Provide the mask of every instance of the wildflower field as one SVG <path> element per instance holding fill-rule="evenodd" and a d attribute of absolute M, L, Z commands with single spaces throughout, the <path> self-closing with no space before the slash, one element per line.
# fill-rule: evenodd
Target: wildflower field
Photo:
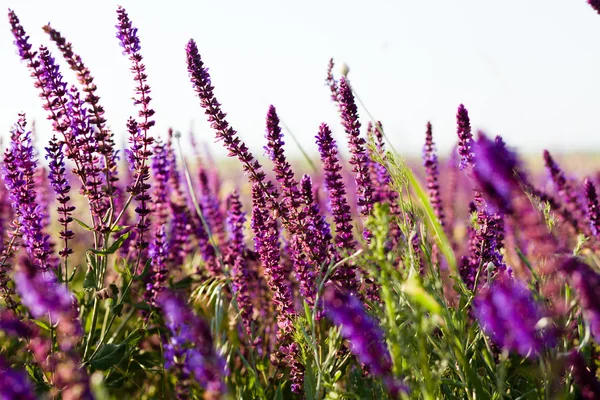
<path fill-rule="evenodd" d="M 0 399 L 470 399 L 600 399 L 600 209 L 597 190 L 600 178 L 594 171 L 575 177 L 547 151 L 539 155 L 545 173 L 533 172 L 504 139 L 472 131 L 468 109 L 461 103 L 456 112 L 456 146 L 450 155 L 436 155 L 433 126 L 424 120 L 422 163 L 408 163 L 388 142 L 383 123 L 358 113 L 357 97 L 346 74 L 336 75 L 332 59 L 323 75 L 347 139 L 337 144 L 327 123 L 314 128 L 320 158 L 292 166 L 286 155 L 281 124 L 274 105 L 266 110 L 265 163 L 252 154 L 229 122 L 195 40 L 183 45 L 191 85 L 218 146 L 223 146 L 235 162 L 224 174 L 192 135 L 190 152 L 177 131 L 158 132 L 138 32 L 124 7 L 116 11 L 116 37 L 131 65 L 133 104 L 137 111 L 121 129 L 127 133 L 126 149 L 119 149 L 105 115 L 92 74 L 69 40 L 50 24 L 43 27 L 49 43 L 34 46 L 13 9 L 7 15 L 17 54 L 30 75 L 53 129 L 52 140 L 41 144 L 26 114 L 17 114 L 0 162 Z M 588 0 L 593 9 L 600 13 L 600 1 Z"/>

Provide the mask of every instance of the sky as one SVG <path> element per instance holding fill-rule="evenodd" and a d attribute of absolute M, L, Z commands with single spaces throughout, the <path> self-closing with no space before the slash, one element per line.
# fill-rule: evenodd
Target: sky
<path fill-rule="evenodd" d="M 509 145 L 537 154 L 546 148 L 556 152 L 581 151 L 594 152 L 600 148 L 600 16 L 583 0 L 490 0 L 302 1 L 104 1 L 55 1 L 1 0 L 2 4 L 15 10 L 35 47 L 46 44 L 60 60 L 58 52 L 40 28 L 48 22 L 68 39 L 90 69 L 107 116 L 119 144 L 124 143 L 125 121 L 138 113 L 131 100 L 134 85 L 127 61 L 115 37 L 116 5 L 124 5 L 140 36 L 157 123 L 154 134 L 163 137 L 170 126 L 186 135 L 192 127 L 198 141 L 209 143 L 217 157 L 225 154 L 206 121 L 187 75 L 184 47 L 190 38 L 196 39 L 202 59 L 210 69 L 215 92 L 232 125 L 255 153 L 263 154 L 266 111 L 273 103 L 282 119 L 310 154 L 316 155 L 314 140 L 320 122 L 330 123 L 340 143 L 345 141 L 337 113 L 324 82 L 328 60 L 333 57 L 337 65 L 348 64 L 351 84 L 373 117 L 380 120 L 399 153 L 414 155 L 422 151 L 426 121 L 433 123 L 434 137 L 443 156 L 456 142 L 455 111 L 461 102 L 468 108 L 473 126 L 492 135 L 501 134 Z M 0 134 L 6 138 L 20 111 L 36 121 L 41 142 L 48 140 L 53 132 L 27 70 L 16 55 L 7 17 L 0 31 Z M 70 83 L 76 83 L 73 73 L 62 64 L 64 76 Z M 300 154 L 291 140 L 285 140 L 292 155 Z M 365 109 L 359 108 L 364 126 L 368 120 Z"/>

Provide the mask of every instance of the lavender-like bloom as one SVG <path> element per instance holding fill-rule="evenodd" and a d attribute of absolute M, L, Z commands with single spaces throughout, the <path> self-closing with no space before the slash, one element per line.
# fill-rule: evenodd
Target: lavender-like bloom
<path fill-rule="evenodd" d="M 304 175 L 300 183 L 302 200 L 303 200 L 305 213 L 307 220 L 306 235 L 307 241 L 306 245 L 309 246 L 312 252 L 313 258 L 317 268 L 316 274 L 331 262 L 331 260 L 334 256 L 334 250 L 332 244 L 331 228 L 325 217 L 321 214 L 319 205 L 314 196 L 312 181 L 309 175 Z"/>
<path fill-rule="evenodd" d="M 537 330 L 536 326 L 539 320 L 545 316 L 541 305 L 536 303 L 531 293 L 525 284 L 506 275 L 501 275 L 489 287 L 485 287 L 475 298 L 475 315 L 483 329 L 497 344 L 509 350 L 517 352 L 524 357 L 533 358 L 547 346 L 552 345 L 554 337 L 550 331 Z"/>
<path fill-rule="evenodd" d="M 563 262 L 560 270 L 564 271 L 570 280 L 575 292 L 578 296 L 580 305 L 582 309 L 583 316 L 589 325 L 593 336 L 600 341 L 600 304 L 597 297 L 600 296 L 600 275 L 585 263 L 576 258 L 572 257 Z"/>
<path fill-rule="evenodd" d="M 242 164 L 244 172 L 250 176 L 250 181 L 259 184 L 264 192 L 270 207 L 278 211 L 280 210 L 279 205 L 276 201 L 278 194 L 272 182 L 268 181 L 260 163 L 256 160 L 247 147 L 239 138 L 236 131 L 231 127 L 225 118 L 226 114 L 221 110 L 221 106 L 213 92 L 214 88 L 211 83 L 211 79 L 207 69 L 201 59 L 197 46 L 194 40 L 191 38 L 186 47 L 186 51 L 188 71 L 192 83 L 211 126 L 215 130 L 217 141 L 223 141 L 225 147 L 228 151 L 228 156 L 237 157 Z"/>
<path fill-rule="evenodd" d="M 219 193 L 214 191 L 209 182 L 208 171 L 203 168 L 200 168 L 199 175 L 200 189 L 201 193 L 200 198 L 200 206 L 210 231 L 210 236 L 220 245 L 224 245 L 227 241 L 227 237 L 224 219 L 219 198 Z"/>
<path fill-rule="evenodd" d="M 327 72 L 327 76 L 325 81 L 330 90 L 332 100 L 337 104 L 339 100 L 339 84 L 333 75 L 333 69 L 335 65 L 332 57 L 328 64 Z"/>
<path fill-rule="evenodd" d="M 600 1 L 598 0 L 587 0 L 589 5 L 599 14 L 600 14 Z"/>
<path fill-rule="evenodd" d="M 42 318 L 49 315 L 53 321 L 57 321 L 61 315 L 71 312 L 73 300 L 72 296 L 65 286 L 59 284 L 52 272 L 37 272 L 28 259 L 24 258 L 20 263 L 22 268 L 16 272 L 14 278 L 17 290 L 21 298 L 22 303 L 27 307 L 32 315 L 36 318 Z"/>
<path fill-rule="evenodd" d="M 149 249 L 149 255 L 152 259 L 152 267 L 150 272 L 146 281 L 146 292 L 143 294 L 146 301 L 153 305 L 156 305 L 156 299 L 162 289 L 168 275 L 168 267 L 167 265 L 170 251 L 169 247 L 169 243 L 165 233 L 165 229 L 164 225 L 155 231 L 154 237 Z"/>
<path fill-rule="evenodd" d="M 331 286 L 327 288 L 324 294 L 324 309 L 328 318 L 336 325 L 341 326 L 341 335 L 349 342 L 351 352 L 358 357 L 359 361 L 367 367 L 370 373 L 382 379 L 389 390 L 397 391 L 398 386 L 402 392 L 408 393 L 408 388 L 392 377 L 392 359 L 385 343 L 384 333 L 375 319 L 367 314 L 358 298 L 354 295 Z"/>
<path fill-rule="evenodd" d="M 244 234 L 244 226 L 246 219 L 245 213 L 242 210 L 242 205 L 238 193 L 234 191 L 227 199 L 228 209 L 228 215 L 227 222 L 230 234 L 230 239 L 225 259 L 225 262 L 231 266 L 233 282 L 233 289 L 236 296 L 236 300 L 241 313 L 242 321 L 248 335 L 252 335 L 250 328 L 252 320 L 253 306 L 250 298 L 248 285 L 250 277 L 250 273 L 245 255 L 246 250 Z"/>
<path fill-rule="evenodd" d="M 4 165 L 4 179 L 13 207 L 14 211 L 18 218 L 25 245 L 29 254 L 36 264 L 38 269 L 47 270 L 49 266 L 47 261 L 50 254 L 49 238 L 45 233 L 41 224 L 42 216 L 39 206 L 36 204 L 35 173 L 37 165 L 30 136 L 31 132 L 26 131 L 26 117 L 22 114 L 11 132 L 11 145 L 5 150 Z"/>
<path fill-rule="evenodd" d="M 177 166 L 177 159 L 173 148 L 172 137 L 172 132 L 170 129 L 167 150 L 170 167 L 169 183 L 172 190 L 172 195 L 170 203 L 171 214 L 173 217 L 170 239 L 170 246 L 171 252 L 170 256 L 172 265 L 177 266 L 181 265 L 185 259 L 192 251 L 191 242 L 189 238 L 194 236 L 194 231 L 191 214 L 186 202 L 184 193 L 182 188 L 180 175 Z"/>
<path fill-rule="evenodd" d="M 277 314 L 278 331 L 277 332 L 278 352 L 272 355 L 272 362 L 277 363 L 283 361 L 291 367 L 292 389 L 295 393 L 301 391 L 303 380 L 303 367 L 298 361 L 300 350 L 296 344 L 291 342 L 293 325 L 292 318 L 296 313 L 293 306 L 291 284 L 288 279 L 289 275 L 282 263 L 279 242 L 279 234 L 276 221 L 269 212 L 265 194 L 257 182 L 252 187 L 253 208 L 252 215 L 252 227 L 254 234 L 255 247 L 262 263 L 267 277 L 267 282 L 273 294 L 273 300 Z"/>
<path fill-rule="evenodd" d="M 292 233 L 295 234 L 300 228 L 297 224 L 301 224 L 304 219 L 299 210 L 301 204 L 300 193 L 298 187 L 298 183 L 294 176 L 294 172 L 286 158 L 283 147 L 285 143 L 283 140 L 283 134 L 280 127 L 280 122 L 275 107 L 271 105 L 268 111 L 266 121 L 266 132 L 267 146 L 265 146 L 265 150 L 273 164 L 273 168 L 277 181 L 280 182 L 283 199 L 281 203 L 282 209 L 291 221 Z"/>
<path fill-rule="evenodd" d="M 269 212 L 264 193 L 258 184 L 254 183 L 252 187 L 253 208 L 252 213 L 252 228 L 254 235 L 255 247 L 268 277 L 268 284 L 274 296 L 273 300 L 278 314 L 278 324 L 282 333 L 289 334 L 292 328 L 290 318 L 295 312 L 292 300 L 292 294 L 289 279 L 284 272 L 284 268 L 281 264 L 281 253 L 279 241 L 279 233 L 276 221 Z"/>
<path fill-rule="evenodd" d="M 325 183 L 328 190 L 333 218 L 336 232 L 335 243 L 337 249 L 345 253 L 351 253 L 356 249 L 356 244 L 352 232 L 352 219 L 349 206 L 346 197 L 346 193 L 340 172 L 342 168 L 339 162 L 337 146 L 335 141 L 329 128 L 326 124 L 321 124 L 318 135 L 316 137 L 323 166 L 325 173 Z M 355 290 L 358 286 L 356 280 L 356 272 L 349 266 L 337 270 L 334 277 L 348 285 L 350 290 Z"/>
<path fill-rule="evenodd" d="M 155 121 L 151 119 L 155 112 L 149 107 L 151 99 L 149 95 L 151 90 L 148 84 L 142 57 L 140 53 L 141 48 L 139 39 L 137 35 L 137 28 L 134 28 L 125 9 L 120 6 L 117 10 L 118 25 L 116 25 L 117 31 L 117 37 L 123 49 L 123 54 L 127 56 L 131 63 L 131 71 L 137 84 L 135 91 L 137 97 L 133 98 L 135 105 L 140 107 L 139 113 L 140 121 L 135 121 L 131 117 L 127 124 L 130 137 L 130 148 L 126 155 L 133 171 L 135 171 L 133 183 L 128 187 L 128 192 L 138 201 L 138 206 L 135 210 L 139 217 L 136 229 L 136 248 L 138 252 L 138 260 L 148 243 L 144 236 L 150 225 L 149 217 L 150 211 L 148 204 L 150 197 L 147 191 L 150 190 L 148 160 L 152 154 L 151 147 L 155 139 L 148 135 L 150 128 L 155 125 Z"/>
<path fill-rule="evenodd" d="M 104 117 L 104 109 L 96 92 L 97 88 L 89 70 L 85 65 L 79 55 L 73 52 L 71 43 L 67 41 L 60 33 L 48 24 L 42 28 L 49 36 L 51 40 L 55 43 L 70 67 L 76 74 L 77 79 L 82 86 L 85 97 L 85 102 L 91 106 L 89 110 L 91 113 L 90 122 L 97 127 L 95 140 L 98 144 L 98 151 L 104 158 L 104 164 L 103 171 L 106 177 L 106 184 L 105 191 L 111 196 L 115 189 L 115 183 L 118 179 L 117 170 L 117 151 L 114 149 L 115 145 L 113 138 L 113 134 L 106 126 L 106 120 Z"/>
<path fill-rule="evenodd" d="M 209 324 L 203 319 L 197 316 L 178 298 L 167 290 L 158 297 L 157 302 L 162 311 L 167 327 L 170 332 L 170 337 L 165 346 L 165 366 L 168 370 L 172 368 L 178 373 L 177 394 L 179 399 L 187 399 L 189 395 L 186 384 L 192 375 L 198 383 L 215 397 L 226 392 L 226 388 L 223 379 L 226 372 L 225 362 L 215 351 Z"/>
<path fill-rule="evenodd" d="M 373 203 L 373 195 L 374 189 L 369 174 L 369 160 L 367 156 L 365 146 L 366 142 L 364 138 L 360 136 L 360 123 L 357 108 L 350 85 L 346 78 L 341 78 L 339 86 L 339 107 L 343 125 L 348 138 L 348 143 L 351 156 L 349 162 L 353 167 L 357 189 L 358 203 L 362 216 L 367 216 L 371 214 Z"/>
<path fill-rule="evenodd" d="M 438 159 L 436 153 L 435 145 L 433 141 L 432 130 L 432 126 L 429 121 L 427 124 L 425 144 L 423 150 L 424 165 L 426 172 L 427 189 L 428 189 L 429 198 L 435 213 L 441 225 L 445 226 L 444 213 L 442 202 L 440 195 L 440 189 L 438 180 L 439 176 L 438 165 Z"/>
<path fill-rule="evenodd" d="M 0 356 L 0 398 L 3 400 L 35 400 L 36 398 L 34 387 L 29 380 L 26 371 L 18 371 L 10 368 L 9 363 Z"/>
<path fill-rule="evenodd" d="M 472 165 L 474 156 L 471 149 L 473 141 L 471 130 L 470 121 L 467 109 L 465 108 L 463 104 L 460 104 L 456 116 L 457 124 L 458 146 L 458 152 L 461 157 L 460 164 L 460 169 L 462 170 Z"/>
<path fill-rule="evenodd" d="M 63 242 L 63 247 L 58 253 L 63 259 L 66 269 L 66 258 L 74 252 L 69 246 L 69 241 L 73 239 L 74 235 L 73 231 L 69 228 L 69 224 L 73 221 L 72 214 L 75 209 L 71 204 L 69 195 L 71 188 L 67 179 L 63 153 L 63 143 L 59 142 L 55 135 L 53 136 L 46 150 L 46 159 L 49 160 L 49 176 L 50 184 L 55 192 L 58 203 L 59 203 L 58 210 L 59 215 L 58 220 L 62 227 L 59 234 Z"/>
<path fill-rule="evenodd" d="M 168 157 L 168 152 L 167 145 L 160 140 L 157 140 L 153 148 L 154 157 L 152 158 L 151 167 L 154 185 L 152 198 L 153 206 L 153 210 L 155 217 L 154 223 L 157 229 L 160 229 L 169 222 L 170 212 L 169 208 L 170 192 L 169 179 L 171 172 L 171 168 L 170 161 Z"/>
<path fill-rule="evenodd" d="M 587 215 L 590 226 L 592 232 L 596 237 L 600 237 L 600 205 L 599 207 L 597 192 L 594 184 L 590 179 L 586 178 L 584 181 L 584 188 L 587 201 L 587 208 L 588 212 Z"/>
<path fill-rule="evenodd" d="M 582 355 L 578 351 L 573 351 L 569 354 L 568 361 L 569 365 L 572 369 L 572 373 L 575 381 L 579 389 L 580 399 L 587 400 L 594 400 L 600 398 L 600 382 L 596 376 L 596 368 L 595 363 L 591 363 L 590 367 L 588 367 Z"/>
<path fill-rule="evenodd" d="M 478 140 L 474 145 L 474 151 L 477 161 L 473 170 L 473 176 L 481 192 L 485 195 L 488 202 L 488 206 L 493 207 L 492 212 L 497 212 L 503 215 L 509 215 L 518 220 L 522 237 L 528 244 L 528 254 L 536 256 L 546 256 L 555 252 L 558 245 L 557 241 L 549 232 L 540 214 L 523 191 L 520 183 L 527 183 L 528 179 L 522 171 L 520 161 L 515 153 L 511 151 L 500 142 L 488 139 L 484 134 L 480 133 Z"/>
<path fill-rule="evenodd" d="M 544 150 L 543 156 L 544 156 L 545 165 L 550 175 L 558 194 L 565 204 L 567 209 L 580 221 L 584 220 L 582 210 L 585 209 L 578 195 L 578 192 L 565 175 L 563 171 L 555 161 L 547 150 Z M 579 229 L 585 232 L 589 230 L 581 221 L 578 225 Z"/>
<path fill-rule="evenodd" d="M 151 212 L 149 205 L 151 198 L 148 192 L 151 186 L 148 182 L 150 177 L 149 168 L 147 161 L 152 154 L 150 146 L 154 140 L 144 135 L 134 119 L 130 118 L 127 123 L 129 135 L 130 148 L 125 151 L 130 170 L 134 173 L 134 180 L 126 189 L 131 195 L 139 203 L 135 210 L 139 217 L 136 227 L 135 238 L 135 247 L 136 251 L 141 252 L 148 247 L 147 239 L 143 235 L 148 231 L 150 226 L 149 215 Z"/>

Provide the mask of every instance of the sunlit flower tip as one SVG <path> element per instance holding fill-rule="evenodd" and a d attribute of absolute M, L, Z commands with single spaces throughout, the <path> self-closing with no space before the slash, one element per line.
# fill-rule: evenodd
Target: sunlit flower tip
<path fill-rule="evenodd" d="M 350 69 L 348 65 L 349 64 L 343 63 L 340 67 L 340 72 L 342 76 L 347 77 L 348 73 L 349 73 Z"/>

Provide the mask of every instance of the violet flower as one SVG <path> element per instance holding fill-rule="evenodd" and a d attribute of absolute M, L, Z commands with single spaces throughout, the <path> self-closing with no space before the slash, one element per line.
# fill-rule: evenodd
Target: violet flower
<path fill-rule="evenodd" d="M 427 124 L 425 144 L 423 150 L 423 155 L 424 165 L 426 172 L 426 179 L 429 198 L 435 213 L 441 225 L 445 225 L 443 205 L 440 194 L 438 163 L 435 146 L 432 135 L 432 127 L 430 121 Z"/>
<path fill-rule="evenodd" d="M 104 117 L 104 109 L 96 92 L 97 88 L 89 70 L 85 65 L 79 55 L 73 52 L 71 43 L 66 40 L 59 32 L 48 24 L 42 28 L 48 34 L 50 38 L 56 45 L 71 69 L 74 71 L 85 95 L 85 102 L 90 106 L 89 110 L 91 114 L 90 118 L 90 122 L 97 128 L 95 134 L 95 140 L 98 144 L 98 151 L 104 158 L 104 164 L 103 171 L 107 179 L 105 190 L 107 194 L 112 195 L 115 189 L 115 183 L 118 179 L 117 170 L 117 157 L 118 151 L 115 150 L 115 145 L 112 132 L 106 126 L 106 120 Z"/>
<path fill-rule="evenodd" d="M 321 124 L 316 140 L 321 157 L 325 178 L 325 182 L 329 195 L 331 211 L 335 225 L 335 231 L 336 235 L 334 240 L 336 248 L 345 254 L 352 253 L 356 248 L 356 243 L 352 233 L 352 219 L 349 206 L 346 197 L 346 193 L 340 172 L 342 168 L 339 162 L 337 146 L 335 141 L 329 128 L 326 124 Z M 356 274 L 355 269 L 348 265 L 335 271 L 334 278 L 343 281 L 348 286 L 350 290 L 355 290 L 358 286 L 356 279 Z"/>
<path fill-rule="evenodd" d="M 48 259 L 50 255 L 49 238 L 45 233 L 41 223 L 42 215 L 40 208 L 36 203 L 35 172 L 37 168 L 37 162 L 35 158 L 30 136 L 31 132 L 26 131 L 26 117 L 22 114 L 11 132 L 11 144 L 5 151 L 4 162 L 4 182 L 9 194 L 14 211 L 18 218 L 24 242 L 28 252 L 38 269 L 44 271 L 49 268 Z"/>
<path fill-rule="evenodd" d="M 253 310 L 253 306 L 250 295 L 249 287 L 250 273 L 245 255 L 246 249 L 245 243 L 244 228 L 246 216 L 242 209 L 242 205 L 238 194 L 235 190 L 227 199 L 228 209 L 228 213 L 227 224 L 229 228 L 230 238 L 225 258 L 225 262 L 231 266 L 233 284 L 232 284 L 237 303 L 240 310 L 242 321 L 247 334 L 251 335 L 251 326 Z"/>
<path fill-rule="evenodd" d="M 299 209 L 301 204 L 298 182 L 295 178 L 294 173 L 284 153 L 284 147 L 283 134 L 280 127 L 280 122 L 275 108 L 272 104 L 269 108 L 266 119 L 266 134 L 267 144 L 264 148 L 269 158 L 273 163 L 273 169 L 276 178 L 280 185 L 283 199 L 281 203 L 282 208 L 292 222 L 292 233 L 295 234 L 298 230 L 296 224 L 301 224 L 304 219 L 299 213 Z"/>
<path fill-rule="evenodd" d="M 554 185 L 559 196 L 564 202 L 568 210 L 575 216 L 578 221 L 582 221 L 583 217 L 582 210 L 585 209 L 578 195 L 578 191 L 576 189 L 567 178 L 565 174 L 558 164 L 555 161 L 546 149 L 543 154 L 546 167 L 554 184 Z M 578 227 L 585 232 L 588 230 L 584 223 L 579 222 Z"/>
<path fill-rule="evenodd" d="M 471 130 L 470 121 L 467 109 L 465 108 L 463 104 L 460 104 L 456 116 L 457 124 L 458 146 L 458 152 L 461 157 L 460 164 L 460 169 L 462 170 L 472 165 L 474 156 L 471 149 L 473 141 Z"/>
<path fill-rule="evenodd" d="M 168 156 L 168 152 L 167 145 L 160 140 L 157 140 L 153 147 L 153 151 L 154 155 L 152 159 L 151 166 L 152 175 L 154 184 L 152 200 L 153 204 L 153 212 L 155 215 L 155 219 L 154 223 L 157 229 L 162 229 L 169 222 L 170 212 L 169 206 L 170 194 L 171 189 L 169 185 L 169 179 L 171 172 L 170 160 Z"/>
<path fill-rule="evenodd" d="M 531 293 L 525 284 L 506 275 L 501 275 L 491 285 L 482 289 L 475 299 L 474 309 L 476 317 L 485 332 L 500 346 L 518 353 L 522 356 L 532 358 L 536 356 L 547 346 L 552 346 L 554 339 L 550 330 L 543 331 L 536 328 L 539 320 L 545 316 L 541 305 L 536 303 Z"/>
<path fill-rule="evenodd" d="M 410 389 L 393 378 L 392 371 L 392 359 L 385 342 L 384 334 L 377 321 L 366 313 L 360 300 L 354 295 L 331 286 L 326 289 L 324 296 L 324 309 L 328 318 L 336 325 L 340 326 L 342 335 L 350 345 L 350 351 L 357 356 L 358 360 L 367 367 L 370 373 L 384 381 L 389 390 L 396 391 L 399 383 L 402 392 L 407 393 Z"/>
<path fill-rule="evenodd" d="M 339 82 L 334 78 L 333 73 L 333 69 L 335 65 L 332 57 L 329 61 L 327 71 L 327 76 L 325 81 L 330 90 L 333 102 L 337 104 L 339 100 Z"/>
<path fill-rule="evenodd" d="M 600 14 L 600 1 L 598 0 L 587 0 L 589 5 L 599 14 Z"/>
<path fill-rule="evenodd" d="M 237 157 L 242 164 L 244 172 L 249 175 L 250 182 L 261 184 L 262 189 L 265 193 L 269 206 L 274 209 L 279 210 L 279 206 L 276 201 L 278 194 L 272 182 L 268 181 L 260 163 L 256 160 L 247 147 L 239 138 L 236 131 L 231 127 L 225 118 L 226 114 L 221 110 L 221 106 L 213 92 L 214 88 L 211 83 L 210 75 L 201 58 L 196 44 L 194 40 L 190 39 L 186 47 L 187 64 L 191 82 L 200 100 L 201 106 L 204 110 L 210 124 L 215 131 L 217 141 L 223 141 L 225 147 L 228 151 L 229 157 Z"/>
<path fill-rule="evenodd" d="M 199 200 L 202 211 L 210 231 L 210 235 L 214 238 L 219 245 L 224 245 L 227 241 L 227 237 L 225 225 L 224 216 L 221 210 L 221 206 L 219 198 L 219 193 L 214 191 L 209 182 L 208 171 L 203 168 L 200 168 L 199 173 L 199 179 L 201 195 Z"/>
<path fill-rule="evenodd" d="M 348 81 L 344 77 L 340 79 L 339 88 L 339 107 L 343 125 L 348 138 L 348 143 L 351 156 L 349 162 L 353 167 L 352 169 L 355 174 L 355 179 L 357 188 L 358 204 L 361 210 L 361 214 L 366 217 L 371 214 L 373 203 L 373 185 L 370 178 L 368 169 L 369 163 L 365 148 L 366 142 L 364 138 L 360 136 L 360 123 L 357 108 L 352 90 Z"/>
<path fill-rule="evenodd" d="M 584 181 L 584 188 L 587 201 L 587 208 L 588 212 L 587 215 L 591 230 L 593 235 L 600 238 L 600 205 L 599 207 L 597 192 L 595 186 L 590 179 L 586 178 Z"/>
<path fill-rule="evenodd" d="M 169 129 L 169 136 L 167 144 L 167 151 L 170 167 L 169 183 L 172 190 L 170 205 L 171 214 L 173 218 L 170 237 L 170 245 L 171 252 L 170 256 L 172 266 L 180 266 L 192 251 L 192 242 L 188 239 L 194 235 L 191 213 L 186 202 L 186 197 L 181 185 L 181 179 L 177 164 L 177 158 L 173 146 L 173 132 Z"/>
<path fill-rule="evenodd" d="M 191 375 L 204 388 L 215 397 L 226 392 L 226 388 L 223 378 L 227 372 L 224 360 L 216 353 L 209 325 L 205 320 L 195 315 L 191 309 L 172 293 L 165 290 L 158 298 L 157 302 L 162 311 L 170 336 L 165 346 L 165 368 L 174 369 L 178 375 L 177 394 L 180 399 L 188 398 L 189 393 L 183 385 Z"/>
<path fill-rule="evenodd" d="M 34 388 L 28 377 L 28 374 L 24 371 L 20 371 L 12 369 L 9 364 L 4 358 L 0 357 L 0 398 L 3 400 L 35 400 L 36 397 Z"/>
<path fill-rule="evenodd" d="M 532 204 L 521 185 L 527 186 L 528 180 L 521 167 L 521 163 L 516 154 L 510 150 L 500 142 L 488 139 L 484 134 L 480 133 L 478 140 L 474 144 L 474 150 L 476 161 L 473 171 L 473 177 L 479 188 L 486 198 L 488 206 L 493 207 L 491 211 L 510 216 L 519 222 L 521 237 L 526 246 L 525 252 L 536 257 L 545 257 L 549 254 L 553 254 L 558 249 L 558 243 L 555 237 L 549 233 L 542 216 Z"/>
<path fill-rule="evenodd" d="M 70 193 L 71 187 L 66 177 L 66 170 L 64 160 L 63 152 L 62 152 L 64 144 L 59 141 L 54 135 L 46 148 L 47 153 L 45 157 L 49 162 L 49 173 L 48 177 L 51 185 L 56 195 L 56 198 L 59 204 L 58 209 L 59 216 L 58 220 L 62 228 L 59 233 L 60 236 L 63 241 L 63 246 L 59 253 L 66 267 L 66 258 L 74 252 L 69 246 L 69 241 L 75 237 L 74 233 L 69 227 L 70 223 L 73 222 L 72 214 L 75 210 L 75 206 L 71 205 L 69 193 Z"/>
<path fill-rule="evenodd" d="M 595 339 L 600 340 L 600 304 L 597 297 L 600 296 L 600 274 L 595 271 L 585 263 L 574 257 L 571 257 L 564 261 L 561 267 L 569 279 L 579 299 L 579 303 L 581 307 L 583 316 L 586 321 L 590 326 L 591 332 Z"/>
<path fill-rule="evenodd" d="M 151 186 L 148 182 L 150 178 L 148 160 L 152 154 L 150 146 L 154 140 L 145 136 L 136 121 L 131 117 L 127 123 L 130 145 L 129 149 L 125 150 L 126 157 L 129 164 L 129 168 L 133 173 L 133 182 L 127 187 L 127 191 L 131 194 L 138 204 L 134 211 L 140 216 L 135 228 L 135 250 L 140 254 L 147 248 L 148 244 L 147 238 L 144 236 L 150 227 L 149 214 L 151 213 L 150 204 L 151 198 L 148 192 Z"/>

